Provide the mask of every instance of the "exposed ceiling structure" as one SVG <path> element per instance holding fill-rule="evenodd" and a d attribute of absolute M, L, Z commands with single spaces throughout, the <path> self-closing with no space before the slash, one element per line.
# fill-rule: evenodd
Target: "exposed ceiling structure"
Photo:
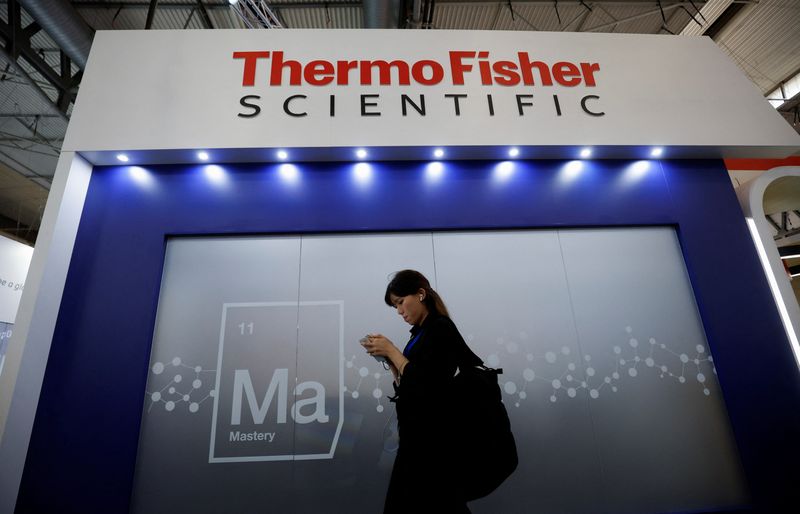
<path fill-rule="evenodd" d="M 30 244 L 34 243 L 93 33 L 97 30 L 167 29 L 294 28 L 367 28 L 558 31 L 693 35 L 708 35 L 734 60 L 764 96 L 791 90 L 785 86 L 800 70 L 800 0 L 532 0 L 512 1 L 456 0 L 270 0 L 239 0 L 234 7 L 228 0 L 0 0 L 0 233 Z M 778 108 L 788 122 L 800 131 L 800 93 Z"/>

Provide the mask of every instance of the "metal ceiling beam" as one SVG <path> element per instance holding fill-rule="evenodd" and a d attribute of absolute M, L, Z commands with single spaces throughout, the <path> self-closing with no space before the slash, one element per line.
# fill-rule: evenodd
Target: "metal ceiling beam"
<path fill-rule="evenodd" d="M 585 28 L 583 32 L 589 32 L 597 30 L 603 30 L 622 23 L 656 15 L 661 16 L 667 12 L 685 5 L 689 5 L 689 2 L 680 2 L 680 3 L 668 5 L 662 5 L 662 7 L 651 10 L 627 17 L 614 20 L 614 21 L 594 26 Z"/>
<path fill-rule="evenodd" d="M 33 134 L 29 137 L 23 136 L 21 135 L 0 130 L 0 141 L 23 141 L 43 146 L 49 148 L 55 152 L 55 154 L 48 154 L 49 156 L 58 157 L 60 149 L 60 144 L 63 143 L 63 138 L 54 138 L 50 139 L 38 136 L 31 127 L 29 127 L 19 119 L 15 119 L 26 129 Z"/>
<path fill-rule="evenodd" d="M 629 7 L 634 7 L 638 5 L 643 8 L 648 7 L 648 8 L 657 6 L 656 0 L 558 0 L 559 9 L 566 7 L 586 6 L 594 7 L 596 5 L 617 5 Z M 507 3 L 507 0 L 437 0 L 441 3 L 451 4 L 488 3 Z M 512 4 L 540 4 L 548 7 L 552 9 L 555 5 L 554 0 L 512 0 Z M 663 7 L 667 7 L 677 4 L 689 4 L 689 0 L 660 0 Z M 693 0 L 696 5 L 703 5 L 706 0 Z"/>
<path fill-rule="evenodd" d="M 103 1 L 91 0 L 89 1 L 72 1 L 73 5 L 77 8 L 97 8 L 108 9 L 112 8 L 117 9 L 121 8 L 126 9 L 148 9 L 150 4 L 146 2 L 118 1 Z M 345 6 L 349 7 L 362 5 L 362 1 L 348 1 L 338 2 L 334 0 L 330 2 L 314 2 L 308 3 L 302 2 L 277 4 L 276 7 L 305 8 L 322 8 L 326 6 L 333 7 Z M 159 1 L 158 9 L 183 10 L 197 9 L 197 6 L 191 4 L 166 1 Z M 224 3 L 203 4 L 206 10 L 230 10 L 230 3 L 224 0 Z"/>
<path fill-rule="evenodd" d="M 24 164 L 18 161 L 13 157 L 0 149 L 0 161 L 6 164 L 10 168 L 29 179 L 40 179 L 48 184 L 52 181 L 52 177 L 42 175 L 31 169 Z M 36 183 L 46 189 L 50 189 L 38 182 Z"/>
<path fill-rule="evenodd" d="M 0 231 L 10 236 L 17 241 L 34 244 L 39 231 L 31 226 L 20 223 L 19 221 L 0 214 Z M 20 234 L 24 232 L 24 236 Z"/>
<path fill-rule="evenodd" d="M 158 3 L 158 0 L 151 0 L 149 8 L 145 25 L 145 29 L 147 30 L 151 29 L 153 20 L 154 18 Z"/>
<path fill-rule="evenodd" d="M 149 9 L 150 0 L 134 1 L 73 0 L 72 5 L 77 8 L 130 9 Z M 334 0 L 329 2 L 320 1 L 310 2 L 284 2 L 269 5 L 274 9 L 297 9 L 312 8 L 361 7 L 364 2 L 350 0 L 338 1 Z M 583 4 L 591 6 L 598 5 L 622 5 L 630 7 L 637 4 L 649 7 L 656 5 L 654 0 L 559 0 L 559 6 L 571 6 Z M 158 9 L 175 9 L 188 10 L 194 7 L 191 4 L 160 0 L 158 4 Z M 497 3 L 506 4 L 508 0 L 438 0 L 439 3 L 455 4 L 474 3 Z M 228 10 L 230 6 L 227 0 L 220 0 L 220 3 L 204 3 L 205 10 Z M 523 4 L 536 3 L 552 6 L 554 0 L 513 0 L 514 4 Z M 667 7 L 677 4 L 692 5 L 689 0 L 661 0 L 663 6 Z M 757 0 L 733 0 L 737 3 L 757 3 Z M 695 5 L 701 6 L 709 0 L 692 0 Z"/>
<path fill-rule="evenodd" d="M 93 30 L 88 26 L 84 20 L 67 0 L 18 0 L 31 16 L 69 57 L 81 70 L 85 68 L 94 34 Z"/>
<path fill-rule="evenodd" d="M 13 26 L 20 20 L 10 20 L 8 25 L 0 19 L 0 37 L 6 41 L 5 49 L 16 59 L 21 56 L 40 74 L 51 83 L 59 89 L 64 89 L 69 87 L 68 83 L 63 82 L 61 76 L 46 63 L 30 45 L 30 40 L 26 38 L 22 35 L 22 31 Z"/>
<path fill-rule="evenodd" d="M 51 158 L 57 158 L 57 155 L 55 155 L 37 150 L 35 150 L 30 147 L 24 147 L 17 144 L 15 140 L 10 139 L 0 138 L 0 148 L 5 148 L 10 150 L 26 152 L 27 153 L 35 154 Z"/>
<path fill-rule="evenodd" d="M 64 119 L 68 121 L 67 110 L 69 105 L 74 99 L 77 92 L 77 86 L 80 80 L 80 75 L 72 77 L 70 61 L 62 51 L 60 73 L 52 69 L 30 45 L 30 36 L 39 30 L 39 24 L 32 24 L 26 27 L 22 27 L 21 14 L 17 0 L 8 0 L 8 22 L 0 20 L 0 39 L 4 43 L 0 48 L 0 53 L 14 70 L 15 74 L 34 90 L 41 99 Z M 34 70 L 48 81 L 58 91 L 58 98 L 55 103 L 40 87 L 33 78 L 18 63 L 19 58 L 24 59 Z"/>
<path fill-rule="evenodd" d="M 205 5 L 202 0 L 196 0 L 197 6 L 206 26 L 206 28 L 213 29 L 215 28 L 210 17 Z"/>
<path fill-rule="evenodd" d="M 58 115 L 66 121 L 70 121 L 65 111 L 61 111 L 55 103 L 43 91 L 28 74 L 24 69 L 20 67 L 12 56 L 7 52 L 5 48 L 0 48 L 0 56 L 4 58 L 11 66 L 19 77 L 24 80 L 27 84 L 35 93 L 39 98 L 49 109 L 52 113 Z"/>
<path fill-rule="evenodd" d="M 400 15 L 400 0 L 363 0 L 363 25 L 365 29 L 385 28 L 383 29 L 399 28 L 401 20 L 405 21 Z M 281 4 L 274 4 L 275 8 Z"/>
<path fill-rule="evenodd" d="M 61 116 L 53 114 L 37 113 L 6 113 L 0 112 L 0 118 L 60 118 Z"/>

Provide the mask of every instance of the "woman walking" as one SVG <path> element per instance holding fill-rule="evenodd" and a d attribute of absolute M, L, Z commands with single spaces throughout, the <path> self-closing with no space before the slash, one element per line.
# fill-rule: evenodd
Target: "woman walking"
<path fill-rule="evenodd" d="M 410 339 L 402 352 L 391 341 L 381 334 L 370 334 L 363 344 L 369 355 L 385 358 L 394 376 L 395 399 L 398 421 L 399 445 L 385 502 L 384 514 L 417 513 L 458 514 L 469 513 L 459 472 L 460 453 L 456 443 L 459 427 L 455 425 L 450 406 L 452 380 L 459 366 L 477 365 L 482 362 L 468 347 L 451 319 L 441 298 L 422 274 L 413 270 L 404 270 L 395 274 L 387 287 L 384 299 L 387 305 L 395 308 L 404 321 L 412 326 Z"/>

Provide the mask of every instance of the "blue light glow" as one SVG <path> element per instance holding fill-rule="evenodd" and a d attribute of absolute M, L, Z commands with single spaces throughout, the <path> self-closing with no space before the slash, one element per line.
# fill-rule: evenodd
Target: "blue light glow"
<path fill-rule="evenodd" d="M 202 160 L 203 161 L 208 161 L 209 159 L 209 155 L 207 152 L 203 151 L 199 151 L 197 154 L 198 159 Z"/>
<path fill-rule="evenodd" d="M 434 150 L 433 154 L 435 158 L 442 158 L 444 155 L 444 150 L 440 148 L 438 148 Z"/>
<path fill-rule="evenodd" d="M 434 183 L 439 182 L 442 178 L 444 174 L 444 165 L 440 162 L 430 162 L 426 167 L 425 173 L 426 181 L 430 183 Z"/>
<path fill-rule="evenodd" d="M 368 185 L 372 180 L 372 166 L 368 163 L 359 163 L 354 166 L 354 177 L 357 182 L 362 185 Z"/>
<path fill-rule="evenodd" d="M 151 188 L 155 183 L 154 177 L 152 175 L 149 171 L 141 167 L 137 166 L 130 166 L 128 170 L 129 175 L 134 182 L 138 185 L 147 188 Z"/>
<path fill-rule="evenodd" d="M 497 164 L 494 169 L 493 176 L 494 181 L 504 182 L 510 180 L 513 175 L 515 168 L 515 163 L 511 161 L 502 161 Z"/>
<path fill-rule="evenodd" d="M 581 174 L 584 168 L 584 163 L 578 160 L 574 160 L 565 164 L 558 176 L 558 181 L 563 184 L 568 184 L 572 182 L 578 178 Z"/>
<path fill-rule="evenodd" d="M 361 159 L 365 159 L 368 155 L 367 151 L 364 149 L 358 149 L 356 152 L 356 154 L 357 158 Z"/>
<path fill-rule="evenodd" d="M 664 151 L 663 147 L 656 147 L 652 148 L 651 153 L 650 152 L 651 157 L 657 158 L 662 156 Z"/>
<path fill-rule="evenodd" d="M 580 152 L 580 157 L 585 159 L 591 157 L 592 153 L 592 149 L 590 148 L 583 148 Z"/>
<path fill-rule="evenodd" d="M 279 150 L 276 154 L 277 158 L 281 160 L 285 160 L 288 159 L 288 154 L 287 152 L 283 150 Z"/>
<path fill-rule="evenodd" d="M 650 161 L 642 160 L 633 163 L 629 165 L 622 175 L 620 180 L 627 185 L 632 185 L 638 182 L 647 175 L 652 166 Z"/>
<path fill-rule="evenodd" d="M 293 164 L 286 163 L 279 166 L 279 174 L 284 183 L 291 184 L 295 184 L 299 182 L 300 175 L 297 167 Z"/>
<path fill-rule="evenodd" d="M 511 148 L 510 148 L 508 152 L 509 157 L 517 157 L 519 154 L 519 149 L 515 147 Z"/>
<path fill-rule="evenodd" d="M 221 167 L 217 165 L 208 165 L 203 167 L 203 172 L 207 179 L 211 182 L 217 185 L 221 185 L 227 183 L 228 179 L 227 172 Z"/>
<path fill-rule="evenodd" d="M 129 162 L 129 159 L 127 155 L 123 154 L 117 154 L 116 156 L 117 160 L 121 161 L 122 162 Z"/>

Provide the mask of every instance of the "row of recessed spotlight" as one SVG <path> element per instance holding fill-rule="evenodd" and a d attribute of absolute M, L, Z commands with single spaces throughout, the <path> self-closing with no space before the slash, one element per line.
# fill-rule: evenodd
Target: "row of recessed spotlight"
<path fill-rule="evenodd" d="M 663 156 L 663 147 L 655 147 L 651 149 L 650 156 L 656 158 Z M 367 149 L 359 149 L 355 151 L 356 157 L 361 160 L 366 159 L 368 155 Z M 585 159 L 591 157 L 592 153 L 592 148 L 583 148 L 580 152 L 580 157 Z M 283 150 L 276 151 L 276 157 L 280 160 L 287 160 L 289 156 L 287 151 Z M 204 161 L 208 161 L 210 157 L 208 153 L 204 151 L 199 151 L 196 155 L 199 160 Z M 439 159 L 445 156 L 444 150 L 440 148 L 436 148 L 433 152 L 434 158 Z M 513 158 L 519 156 L 520 152 L 518 148 L 513 147 L 508 150 L 508 156 Z M 117 154 L 117 159 L 121 162 L 129 162 L 129 157 L 125 154 Z"/>
<path fill-rule="evenodd" d="M 656 158 L 662 156 L 664 151 L 663 147 L 653 147 L 650 152 L 650 156 Z M 580 154 L 580 158 L 587 158 L 591 157 L 593 150 L 589 147 L 581 149 Z M 517 147 L 508 148 L 508 156 L 513 158 L 519 156 L 520 151 Z M 443 149 L 437 147 L 433 152 L 433 157 L 438 159 L 444 157 L 445 153 Z M 369 155 L 365 149 L 358 149 L 356 152 L 356 157 L 360 159 L 364 159 Z M 287 155 L 285 151 L 280 151 L 277 156 L 281 159 L 285 159 Z"/>

